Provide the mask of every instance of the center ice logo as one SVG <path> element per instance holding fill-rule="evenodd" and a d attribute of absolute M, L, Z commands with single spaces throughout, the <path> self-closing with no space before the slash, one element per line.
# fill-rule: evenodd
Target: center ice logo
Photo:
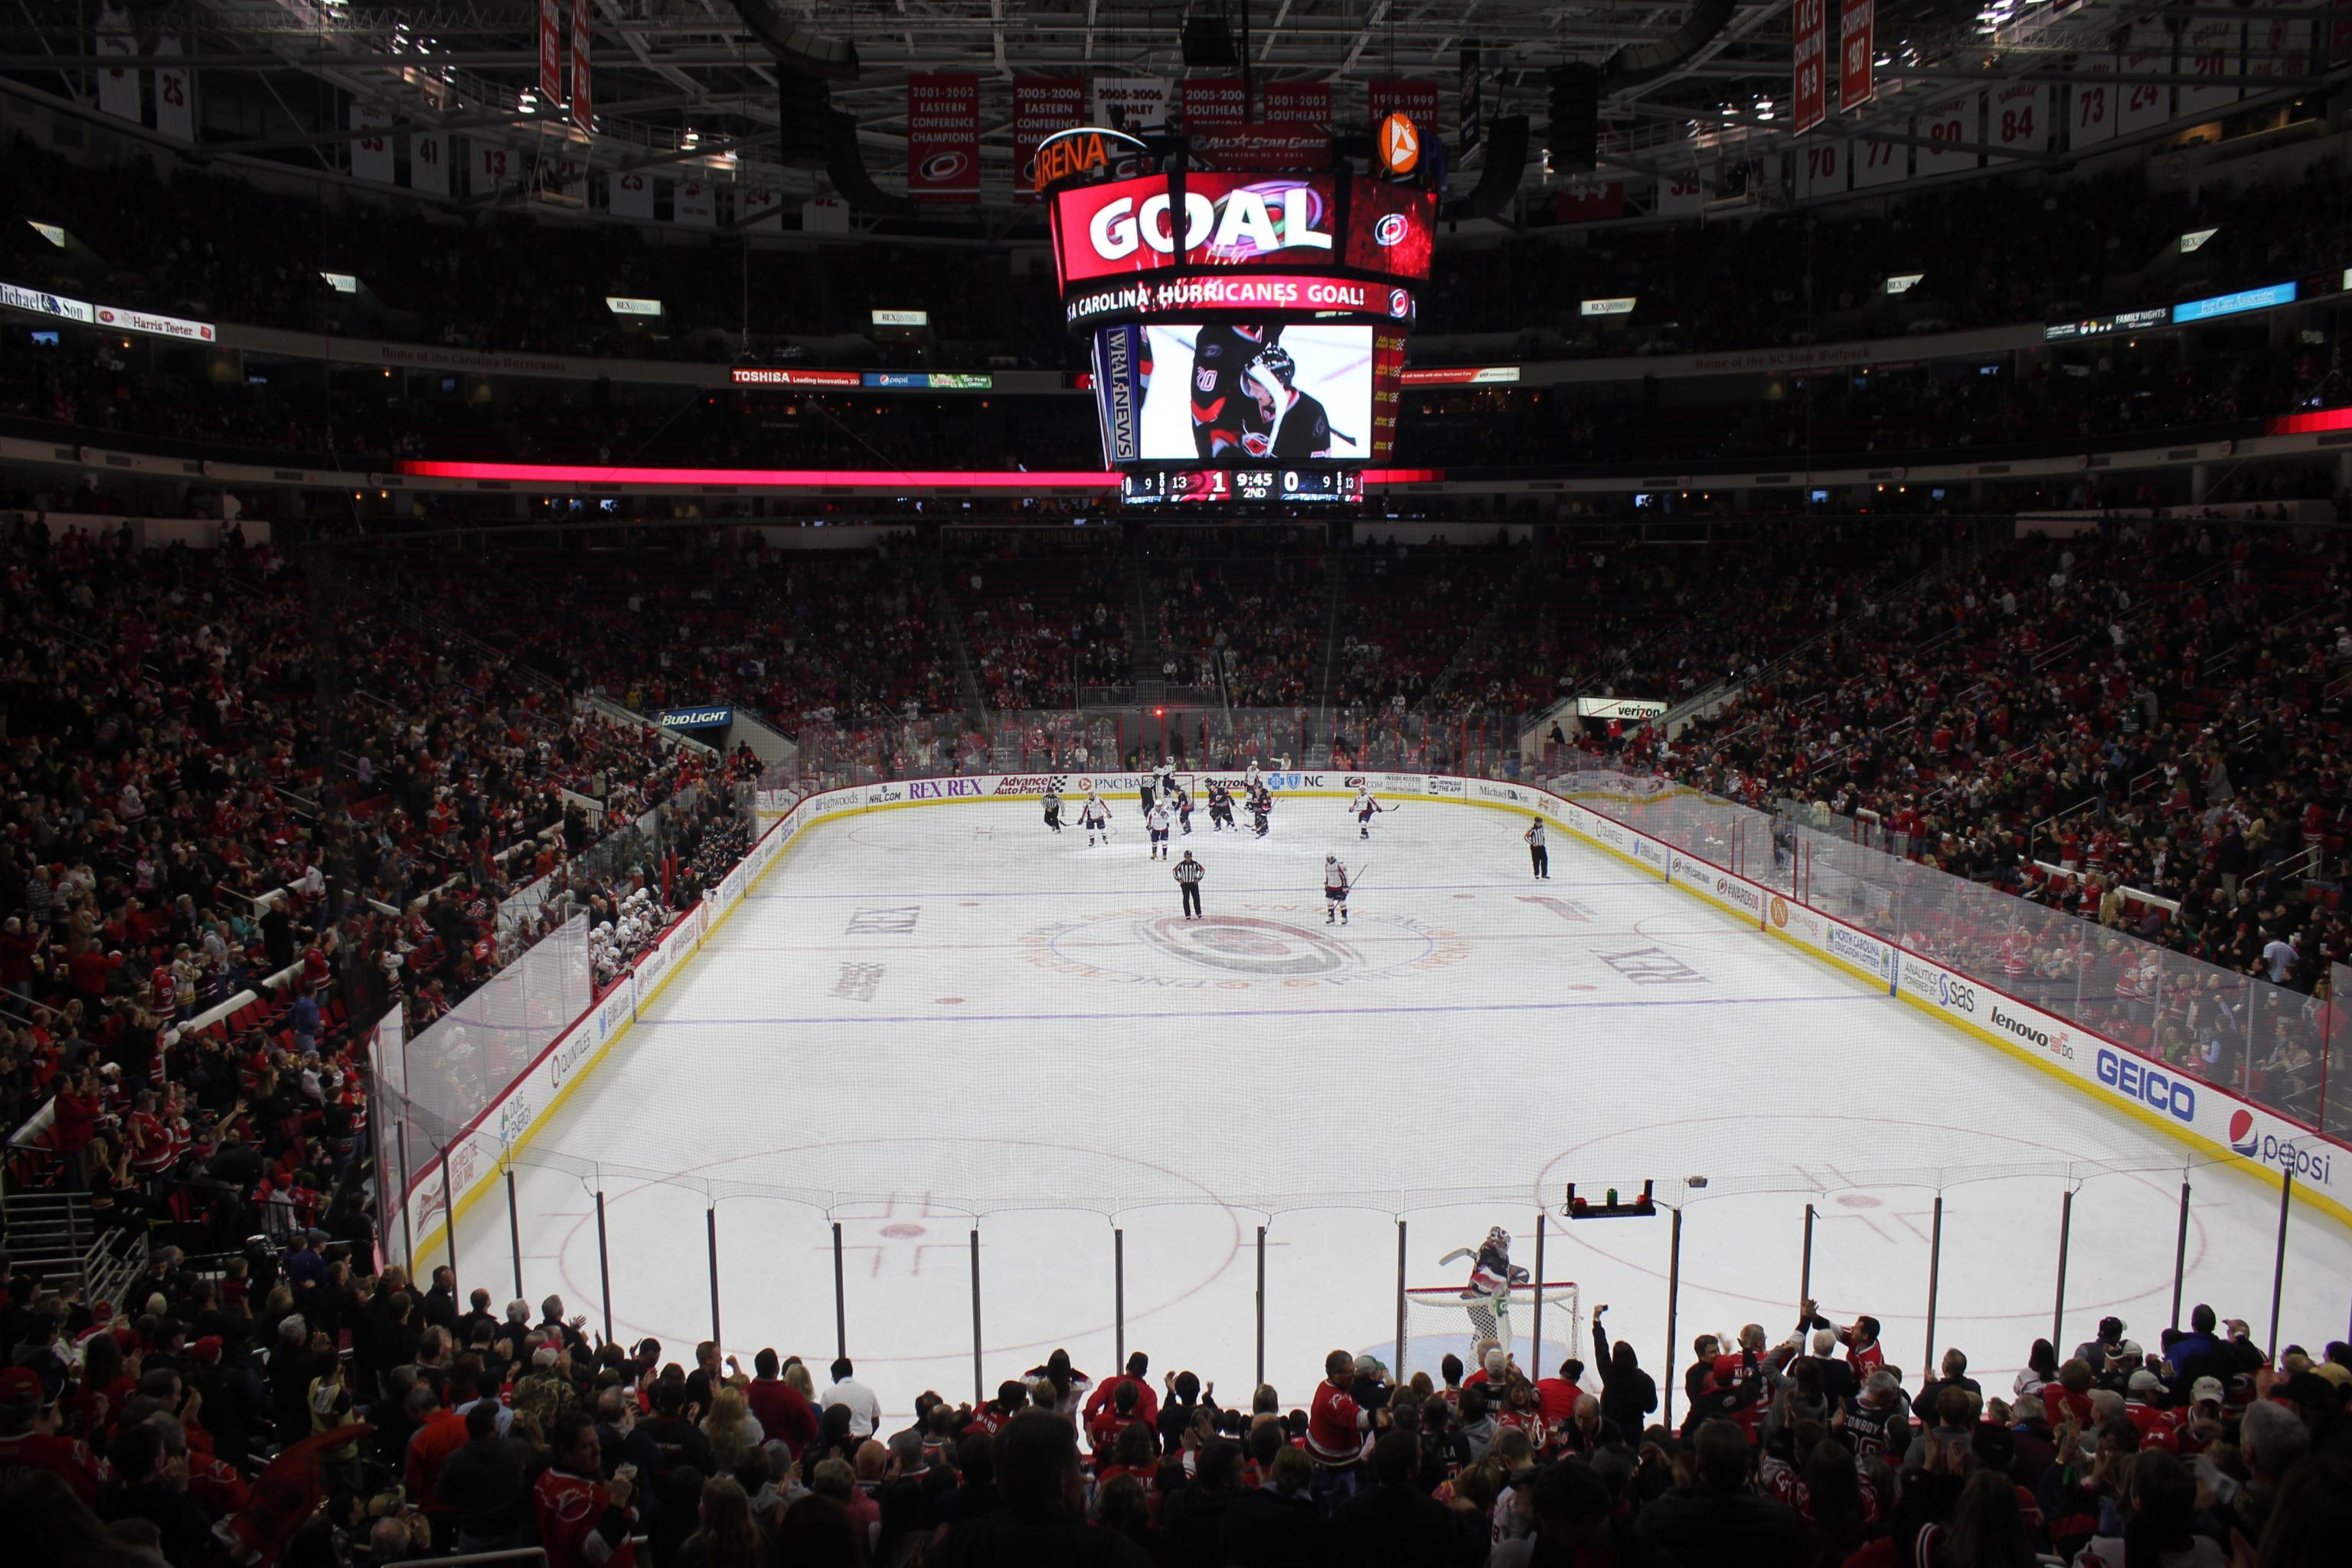
<path fill-rule="evenodd" d="M 1468 954 L 1468 944 L 1455 933 L 1401 916 L 1359 920 L 1348 942 L 1293 917 L 1303 911 L 1287 902 L 1244 906 L 1244 912 L 1191 920 L 1163 909 L 1111 910 L 1034 930 L 1022 935 L 1019 943 L 1029 963 L 1074 977 L 1179 989 L 1248 989 L 1262 985 L 1299 986 L 1333 985 L 1411 978 L 1413 972 L 1433 972 L 1459 963 Z"/>
<path fill-rule="evenodd" d="M 1136 932 L 1155 948 L 1189 963 L 1246 977 L 1280 978 L 1320 978 L 1362 963 L 1360 956 L 1349 946 L 1318 932 L 1269 920 L 1214 916 L 1190 921 L 1173 914 L 1139 923 Z"/>

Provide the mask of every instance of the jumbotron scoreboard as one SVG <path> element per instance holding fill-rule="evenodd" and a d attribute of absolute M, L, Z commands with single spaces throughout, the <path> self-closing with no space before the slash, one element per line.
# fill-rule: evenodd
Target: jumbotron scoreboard
<path fill-rule="evenodd" d="M 1364 469 L 1391 461 L 1407 335 L 1429 275 L 1435 216 L 1433 194 L 1410 176 L 1366 174 L 1335 156 L 1329 170 L 1276 174 L 1189 169 L 1181 146 L 1090 126 L 1063 132 L 1039 156 L 1066 325 L 1087 339 L 1106 465 L 1122 474 L 1122 498 L 1130 504 L 1360 502 Z"/>

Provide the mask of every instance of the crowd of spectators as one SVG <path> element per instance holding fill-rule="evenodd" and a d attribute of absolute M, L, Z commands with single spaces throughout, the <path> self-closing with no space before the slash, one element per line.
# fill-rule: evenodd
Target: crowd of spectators
<path fill-rule="evenodd" d="M 1147 601 L 1155 618 L 1160 677 L 1171 684 L 1214 691 L 1233 708 L 1286 708 L 1316 701 L 1322 690 L 1330 609 L 1325 551 L 1318 529 L 1223 527 L 1153 529 L 1148 536 Z"/>
<path fill-rule="evenodd" d="M 1355 1565 L 1378 1568 L 1525 1568 L 1591 1563 L 1662 1568 L 2008 1568 L 2333 1564 L 2352 1518 L 2352 1345 L 2268 1347 L 2203 1303 L 2145 1348 L 2111 1315 L 2079 1346 L 2034 1342 L 2007 1385 L 1986 1388 L 1958 1345 L 1929 1369 L 1895 1366 L 1871 1316 L 1836 1322 L 1808 1300 L 1778 1341 L 1760 1322 L 1694 1339 L 1686 1363 L 1652 1372 L 1595 1309 L 1589 1363 L 1577 1345 L 1555 1368 L 1524 1367 L 1491 1338 L 1403 1378 L 1372 1354 L 1332 1350 L 1305 1396 L 1264 1384 L 1230 1406 L 1191 1368 L 1154 1377 L 1145 1351 L 1097 1381 L 1057 1350 L 976 1405 L 926 1391 L 895 1418 L 845 1355 L 824 1369 L 762 1347 L 749 1365 L 713 1341 L 676 1356 L 656 1341 L 605 1342 L 556 1295 L 533 1305 L 375 1263 L 362 1219 L 347 1233 L 313 1226 L 203 1270 L 163 1251 L 119 1304 L 88 1301 L 12 1270 L 0 1316 L 0 1448 L 8 1475 L 0 1520 L 45 1564 L 348 1568 L 536 1546 L 556 1568 L 818 1568 Z"/>
<path fill-rule="evenodd" d="M 946 575 L 986 705 L 998 710 L 1071 708 L 1082 688 L 1128 684 L 1132 660 L 1129 597 L 1122 585 L 1118 530 L 999 531 L 959 528 L 942 531 L 940 542 Z"/>
<path fill-rule="evenodd" d="M 33 1129 L 12 1179 L 122 1189 L 128 1173 L 171 1179 L 170 1214 L 219 1235 L 247 1235 L 289 1204 L 315 1219 L 347 1173 L 367 1114 L 365 1031 L 394 1005 L 414 1034 L 465 998 L 575 903 L 596 908 L 649 887 L 685 909 L 748 847 L 728 785 L 755 771 L 747 757 L 710 757 L 570 703 L 559 689 L 429 624 L 349 603 L 335 619 L 330 699 L 320 697 L 317 631 L 278 552 L 226 529 L 217 550 L 137 550 L 127 530 L 100 534 L 17 516 L 0 531 L 0 586 L 8 606 L 0 650 L 7 834 L 0 844 L 0 1106 L 9 1130 Z M 593 834 L 583 801 L 623 819 L 670 800 L 693 800 L 663 858 L 585 868 Z M 127 1224 L 163 1212 L 127 1196 L 108 1201 Z M 501 921 L 501 900 L 531 889 L 529 918 Z"/>

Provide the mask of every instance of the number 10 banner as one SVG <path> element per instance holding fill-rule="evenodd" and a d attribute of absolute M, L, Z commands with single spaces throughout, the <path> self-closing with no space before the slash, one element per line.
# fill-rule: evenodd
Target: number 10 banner
<path fill-rule="evenodd" d="M 1821 124 L 1826 117 L 1825 37 L 1825 12 L 1827 0 L 1793 0 L 1791 12 L 1793 37 L 1793 123 L 1795 132 L 1801 134 Z"/>

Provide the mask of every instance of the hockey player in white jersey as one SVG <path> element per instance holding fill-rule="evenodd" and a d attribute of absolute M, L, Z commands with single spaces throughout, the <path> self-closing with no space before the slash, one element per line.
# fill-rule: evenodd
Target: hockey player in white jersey
<path fill-rule="evenodd" d="M 1369 824 L 1370 817 L 1383 810 L 1368 787 L 1360 787 L 1350 808 L 1360 823 L 1360 838 L 1369 839 Z"/>
<path fill-rule="evenodd" d="M 1150 846 L 1150 858 L 1165 860 L 1168 857 L 1171 813 L 1163 800 L 1155 802 L 1145 815 Z"/>
<path fill-rule="evenodd" d="M 1157 800 L 1172 805 L 1178 790 L 1175 764 L 1171 758 L 1164 758 L 1156 773 Z"/>
<path fill-rule="evenodd" d="M 1244 777 L 1244 794 L 1254 795 L 1260 789 L 1264 776 L 1256 761 L 1254 757 L 1248 765 Z"/>
<path fill-rule="evenodd" d="M 1090 792 L 1080 811 L 1080 825 L 1087 830 L 1089 847 L 1095 847 L 1098 833 L 1103 843 L 1109 843 L 1110 832 L 1108 826 L 1109 815 L 1107 806 L 1095 793 Z"/>
<path fill-rule="evenodd" d="M 1492 1339 L 1507 1353 L 1510 1348 L 1509 1309 L 1511 1289 L 1528 1285 L 1531 1277 L 1527 1269 L 1512 1265 L 1509 1259 L 1510 1236 L 1503 1227 L 1491 1227 L 1484 1243 L 1475 1250 L 1459 1247 L 1439 1260 L 1444 1266 L 1466 1258 L 1475 1259 L 1470 1280 L 1460 1297 L 1470 1320 L 1475 1339 Z"/>
<path fill-rule="evenodd" d="M 1327 855 L 1324 868 L 1324 890 L 1327 902 L 1327 925 L 1335 923 L 1345 924 L 1348 918 L 1347 900 L 1350 886 L 1349 874 L 1344 865 L 1334 855 Z"/>

